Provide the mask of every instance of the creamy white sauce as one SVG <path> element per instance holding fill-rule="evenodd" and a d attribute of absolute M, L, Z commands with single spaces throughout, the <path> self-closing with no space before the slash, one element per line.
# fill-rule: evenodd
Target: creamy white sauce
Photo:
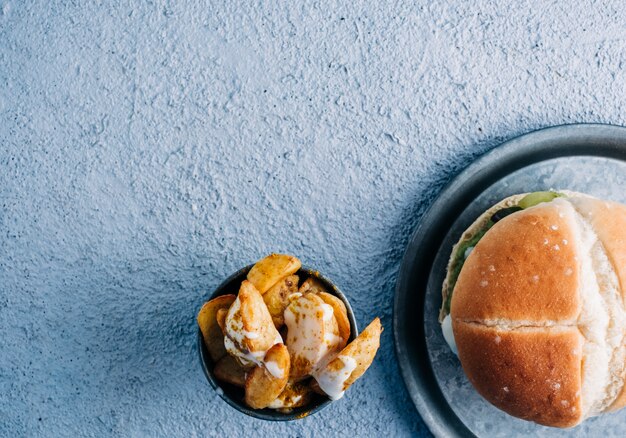
<path fill-rule="evenodd" d="M 343 367 L 336 371 L 325 369 L 319 372 L 314 373 L 313 376 L 317 382 L 320 388 L 325 393 L 333 400 L 339 400 L 344 394 L 345 390 L 344 386 L 346 381 L 357 367 L 357 362 L 353 357 L 341 355 L 336 358 L 342 361 Z"/>
<path fill-rule="evenodd" d="M 327 345 L 328 345 L 329 349 L 333 349 L 337 346 L 341 344 L 343 342 L 343 338 L 333 333 L 327 332 L 324 336 L 324 340 Z"/>
<path fill-rule="evenodd" d="M 281 344 L 284 343 L 283 339 L 279 332 L 277 332 L 275 337 L 274 342 L 272 346 L 277 344 Z"/>
<path fill-rule="evenodd" d="M 318 355 L 319 349 L 314 346 L 318 344 L 323 332 L 323 321 L 316 317 L 316 312 L 313 305 L 307 300 L 303 298 L 299 298 L 291 303 L 285 311 L 284 314 L 285 323 L 288 329 L 287 334 L 287 345 L 293 357 L 302 357 L 309 363 L 316 363 L 319 359 Z"/>
<path fill-rule="evenodd" d="M 296 396 L 285 398 L 280 397 L 271 402 L 267 407 L 274 409 L 285 408 L 289 408 L 298 403 L 302 399 L 302 395 L 294 395 Z"/>
<path fill-rule="evenodd" d="M 261 365 L 266 352 L 262 351 L 252 352 L 247 352 L 243 351 L 227 336 L 225 336 L 224 341 L 224 345 L 227 351 L 232 355 L 238 358 L 243 365 L 249 365 L 254 364 Z"/>
<path fill-rule="evenodd" d="M 242 331 L 242 332 L 245 338 L 250 339 L 257 339 L 259 338 L 259 334 L 254 332 L 250 332 L 243 330 Z"/>
<path fill-rule="evenodd" d="M 251 332 L 244 330 L 243 321 L 239 318 L 233 317 L 240 311 L 241 303 L 238 296 L 231 306 L 226 317 L 226 324 L 225 328 L 226 334 L 224 341 L 224 346 L 228 353 L 238 358 L 243 365 L 250 365 L 252 364 L 261 365 L 268 350 L 252 351 L 248 351 L 242 347 L 245 339 L 258 339 L 261 335 L 256 332 Z M 276 332 L 276 336 L 273 345 L 283 343 L 283 339 L 275 328 L 271 323 L 271 328 Z"/>
<path fill-rule="evenodd" d="M 325 303 L 319 304 L 315 301 L 304 296 L 295 300 L 287 307 L 284 313 L 284 318 L 288 329 L 287 334 L 287 345 L 293 358 L 297 358 L 307 364 L 306 370 L 318 368 L 330 354 L 336 352 L 342 344 L 342 338 L 331 331 L 333 327 L 332 320 L 334 313 L 333 307 Z M 320 309 L 323 315 L 320 319 Z"/>
<path fill-rule="evenodd" d="M 264 363 L 265 367 L 270 374 L 275 377 L 279 379 L 283 378 L 285 374 L 285 370 L 279 367 L 278 363 L 277 363 L 273 361 L 268 361 Z"/>
<path fill-rule="evenodd" d="M 452 320 L 449 314 L 445 316 L 445 317 L 441 325 L 442 330 L 444 338 L 453 353 L 458 356 L 458 352 L 452 328 Z"/>
<path fill-rule="evenodd" d="M 323 320 L 326 322 L 331 320 L 334 314 L 334 312 L 333 308 L 329 304 L 323 303 L 321 306 L 323 313 Z"/>

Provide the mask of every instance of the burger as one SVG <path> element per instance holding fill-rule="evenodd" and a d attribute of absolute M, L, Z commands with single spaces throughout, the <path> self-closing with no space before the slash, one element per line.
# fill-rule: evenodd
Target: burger
<path fill-rule="evenodd" d="M 626 206 L 579 193 L 564 191 L 550 191 L 510 196 L 487 210 L 464 232 L 460 240 L 453 248 L 442 290 L 443 302 L 440 313 L 443 335 L 460 360 L 463 370 L 474 387 L 491 404 L 513 416 L 544 425 L 563 428 L 575 426 L 587 418 L 618 410 L 626 405 Z"/>

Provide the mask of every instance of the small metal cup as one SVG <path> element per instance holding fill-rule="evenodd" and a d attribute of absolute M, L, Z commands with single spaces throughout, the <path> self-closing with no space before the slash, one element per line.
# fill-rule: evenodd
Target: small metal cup
<path fill-rule="evenodd" d="M 205 375 L 211 386 L 223 400 L 238 411 L 255 418 L 271 421 L 289 421 L 304 418 L 319 411 L 332 402 L 328 397 L 316 394 L 308 405 L 298 408 L 294 408 L 290 413 L 282 413 L 272 409 L 252 409 L 244 403 L 244 390 L 216 379 L 213 372 L 214 364 L 204 343 L 201 331 L 198 328 L 198 347 L 201 365 Z M 322 282 L 327 287 L 327 292 L 340 298 L 345 305 L 351 328 L 350 343 L 359 334 L 352 309 L 346 297 L 335 284 L 315 270 L 303 266 L 296 274 L 302 279 L 313 276 Z M 227 294 L 237 294 L 242 281 L 246 279 L 247 274 L 253 265 L 249 265 L 228 277 L 212 294 L 210 299 Z"/>

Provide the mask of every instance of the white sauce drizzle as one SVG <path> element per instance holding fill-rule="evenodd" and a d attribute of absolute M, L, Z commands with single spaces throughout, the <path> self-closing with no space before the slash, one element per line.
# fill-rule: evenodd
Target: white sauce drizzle
<path fill-rule="evenodd" d="M 224 339 L 224 345 L 227 352 L 239 359 L 243 365 L 252 365 L 250 364 L 262 365 L 267 351 L 246 351 L 241 348 L 245 339 L 259 339 L 260 333 L 246 331 L 243 327 L 243 322 L 239 319 L 232 316 L 240 311 L 241 303 L 238 296 L 229 309 L 226 319 L 226 331 L 227 335 Z M 276 336 L 273 345 L 283 343 L 283 339 L 276 329 Z M 271 328 L 275 330 L 273 323 Z"/>
<path fill-rule="evenodd" d="M 296 404 L 302 399 L 302 395 L 294 395 L 296 396 L 285 398 L 280 397 L 271 402 L 267 407 L 274 409 L 284 408 L 288 408 L 292 407 Z"/>
<path fill-rule="evenodd" d="M 325 369 L 318 373 L 314 373 L 313 376 L 322 390 L 333 400 L 339 400 L 344 394 L 345 390 L 344 386 L 346 381 L 357 367 L 357 362 L 353 357 L 341 355 L 336 358 L 342 361 L 343 367 L 336 371 L 332 371 Z"/>
<path fill-rule="evenodd" d="M 265 367 L 270 374 L 278 379 L 282 379 L 283 378 L 285 374 L 285 370 L 279 367 L 278 363 L 277 363 L 273 361 L 268 361 L 264 363 Z"/>
<path fill-rule="evenodd" d="M 446 342 L 450 348 L 453 353 L 458 356 L 458 351 L 454 337 L 452 326 L 452 320 L 449 314 L 445 316 L 445 317 L 441 325 L 442 330 L 444 338 Z"/>

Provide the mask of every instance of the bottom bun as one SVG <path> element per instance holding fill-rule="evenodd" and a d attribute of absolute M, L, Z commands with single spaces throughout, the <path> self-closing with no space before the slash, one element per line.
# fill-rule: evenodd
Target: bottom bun
<path fill-rule="evenodd" d="M 454 321 L 453 325 L 457 344 L 464 347 L 459 351 L 464 370 L 469 380 L 482 396 L 506 412 L 514 416 L 548 426 L 565 427 L 575 426 L 584 419 L 581 397 L 581 367 L 582 337 L 576 327 L 550 328 L 546 327 L 503 330 L 478 324 Z M 505 387 L 501 382 L 507 382 Z"/>

